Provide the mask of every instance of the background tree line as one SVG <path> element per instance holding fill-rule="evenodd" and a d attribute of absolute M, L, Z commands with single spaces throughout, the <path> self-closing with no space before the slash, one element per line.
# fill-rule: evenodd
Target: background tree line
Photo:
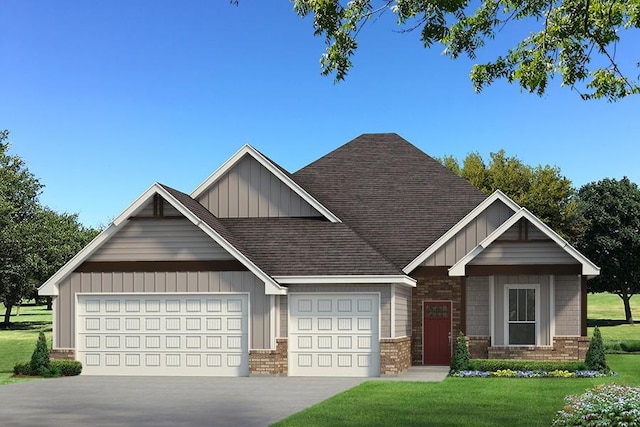
<path fill-rule="evenodd" d="M 9 154 L 8 130 L 0 130 L 0 300 L 4 305 L 5 311 L 1 325 L 7 329 L 10 325 L 10 317 L 12 308 L 20 305 L 24 300 L 36 297 L 36 288 L 63 265 L 98 234 L 98 230 L 81 225 L 76 214 L 58 213 L 41 204 L 39 200 L 39 196 L 44 186 L 28 169 L 24 161 L 18 156 Z"/>
<path fill-rule="evenodd" d="M 470 182 L 488 195 L 499 189 L 521 206 L 525 207 L 557 232 L 601 268 L 601 275 L 588 281 L 588 291 L 593 292 L 610 292 L 619 296 L 624 304 L 626 322 L 633 324 L 633 318 L 630 306 L 630 298 L 640 292 L 640 189 L 626 177 L 619 180 L 605 179 L 587 184 L 576 190 L 569 179 L 562 175 L 558 167 L 546 165 L 531 166 L 525 164 L 516 157 L 508 157 L 503 149 L 495 153 L 491 153 L 487 162 L 478 152 L 470 153 L 460 162 L 451 155 L 438 160 L 447 168 Z"/>

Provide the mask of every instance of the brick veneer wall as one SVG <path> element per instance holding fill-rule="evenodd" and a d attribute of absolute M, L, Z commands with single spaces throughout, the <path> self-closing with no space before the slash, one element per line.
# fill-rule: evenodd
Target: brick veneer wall
<path fill-rule="evenodd" d="M 460 277 L 418 277 L 417 285 L 412 291 L 412 340 L 411 345 L 412 363 L 419 365 L 423 364 L 423 304 L 425 300 L 452 301 L 452 337 L 456 337 L 462 329 L 464 310 L 463 292 L 464 278 Z"/>
<path fill-rule="evenodd" d="M 73 349 L 51 349 L 50 352 L 50 358 L 56 360 L 75 360 L 75 350 Z"/>
<path fill-rule="evenodd" d="M 287 357 L 288 347 L 287 338 L 276 338 L 276 349 L 258 350 L 251 350 L 249 354 L 249 375 L 277 375 L 286 374 L 288 369 Z"/>
<path fill-rule="evenodd" d="M 380 341 L 380 365 L 381 375 L 396 375 L 408 369 L 411 365 L 411 337 L 403 337 L 401 338 L 382 338 Z"/>
<path fill-rule="evenodd" d="M 504 346 L 488 347 L 488 359 L 514 359 L 537 360 L 584 360 L 589 344 L 589 337 L 554 337 L 552 346 L 508 347 Z"/>
<path fill-rule="evenodd" d="M 488 351 L 490 344 L 490 337 L 486 336 L 467 336 L 466 339 L 467 346 L 469 350 L 470 357 L 474 359 L 485 359 L 489 358 Z"/>

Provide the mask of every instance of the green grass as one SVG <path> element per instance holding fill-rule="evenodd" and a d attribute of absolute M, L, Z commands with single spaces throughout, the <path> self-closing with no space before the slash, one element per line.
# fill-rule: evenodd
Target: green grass
<path fill-rule="evenodd" d="M 631 325 L 625 322 L 624 307 L 622 301 L 617 295 L 606 293 L 588 294 L 588 335 L 592 337 L 594 326 L 599 326 L 604 341 L 636 340 L 640 339 L 640 324 Z M 635 296 L 630 299 L 632 313 L 636 319 L 640 319 L 640 297 Z"/>
<path fill-rule="evenodd" d="M 11 317 L 12 329 L 8 330 L 0 330 L 0 384 L 6 384 L 28 380 L 21 378 L 10 378 L 13 374 L 13 366 L 17 363 L 29 362 L 36 344 L 39 332 L 44 331 L 50 343 L 52 329 L 51 324 L 52 315 L 51 311 L 47 311 L 45 306 L 23 305 L 20 309 L 20 315 L 17 314 L 17 309 L 13 308 Z M 0 313 L 3 317 L 5 310 L 4 305 L 0 304 Z"/>
<path fill-rule="evenodd" d="M 608 360 L 613 369 L 620 373 L 620 377 L 592 379 L 518 379 L 496 378 L 447 378 L 443 383 L 429 383 L 370 381 L 340 394 L 275 424 L 279 427 L 294 426 L 493 426 L 499 425 L 520 426 L 549 426 L 555 413 L 563 407 L 565 395 L 578 394 L 595 384 L 615 382 L 640 385 L 640 355 L 609 355 Z"/>

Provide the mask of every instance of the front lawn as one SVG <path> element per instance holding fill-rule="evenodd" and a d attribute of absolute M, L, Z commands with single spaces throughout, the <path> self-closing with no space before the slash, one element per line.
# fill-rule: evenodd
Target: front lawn
<path fill-rule="evenodd" d="M 522 379 L 500 378 L 448 378 L 441 383 L 369 381 L 281 421 L 273 426 L 419 426 L 549 426 L 556 412 L 563 407 L 565 395 L 579 394 L 595 384 L 608 383 L 623 383 L 640 386 L 640 355 L 609 355 L 607 359 L 613 369 L 620 373 L 620 377 L 591 379 Z"/>
<path fill-rule="evenodd" d="M 593 330 L 596 325 L 600 328 L 604 341 L 613 341 L 636 340 L 640 339 L 640 325 L 636 324 L 632 325 L 625 322 L 624 307 L 621 299 L 617 295 L 609 293 L 588 294 L 588 335 L 592 336 Z M 630 299 L 631 311 L 635 319 L 640 319 L 640 297 L 635 296 Z"/>
<path fill-rule="evenodd" d="M 39 332 L 44 331 L 47 338 L 50 342 L 52 329 L 51 324 L 52 312 L 46 310 L 46 306 L 22 305 L 17 315 L 17 308 L 13 308 L 11 317 L 12 329 L 8 330 L 0 330 L 0 384 L 5 384 L 27 380 L 22 378 L 10 378 L 13 374 L 13 366 L 17 363 L 29 362 L 36 344 Z M 3 315 L 5 311 L 4 305 L 0 304 L 0 313 Z"/>

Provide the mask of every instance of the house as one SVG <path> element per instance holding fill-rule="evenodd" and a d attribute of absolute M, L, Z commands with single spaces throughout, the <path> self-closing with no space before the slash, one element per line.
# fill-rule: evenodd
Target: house
<path fill-rule="evenodd" d="M 39 294 L 53 296 L 53 356 L 81 360 L 86 374 L 244 376 L 258 374 L 285 374 L 295 376 L 376 376 L 401 372 L 413 364 L 449 364 L 454 338 L 463 330 L 473 358 L 583 359 L 586 352 L 586 279 L 599 274 L 599 269 L 541 221 L 499 191 L 488 197 L 396 134 L 364 134 L 292 174 L 249 145 L 243 147 L 189 195 L 156 182 L 111 223 L 109 227 L 39 288 Z"/>

